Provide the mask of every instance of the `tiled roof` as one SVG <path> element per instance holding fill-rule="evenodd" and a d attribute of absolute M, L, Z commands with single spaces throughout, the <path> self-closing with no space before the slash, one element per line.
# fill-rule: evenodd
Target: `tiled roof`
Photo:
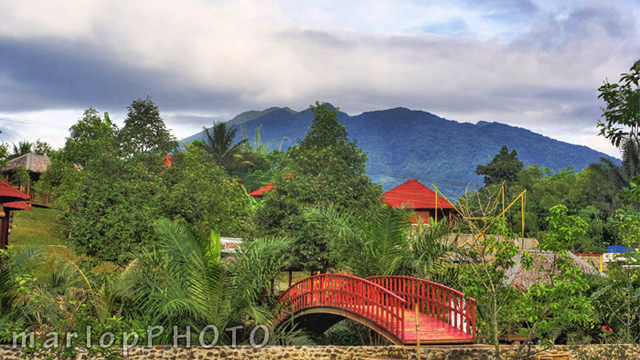
<path fill-rule="evenodd" d="M 14 202 L 4 203 L 3 206 L 8 209 L 15 210 L 29 210 L 31 209 L 31 205 L 26 201 L 16 201 Z"/>
<path fill-rule="evenodd" d="M 28 170 L 35 173 L 42 173 L 46 170 L 50 163 L 50 159 L 44 155 L 40 155 L 33 153 L 29 153 L 16 158 L 9 161 L 3 170 L 5 172 L 19 166 L 23 166 Z"/>
<path fill-rule="evenodd" d="M 402 207 L 403 203 L 410 209 L 436 209 L 436 197 L 437 199 L 437 209 L 452 209 L 453 205 L 443 197 L 438 195 L 426 186 L 416 180 L 408 180 L 408 181 L 390 190 L 382 195 L 384 203 L 393 207 Z"/>
<path fill-rule="evenodd" d="M 16 189 L 4 181 L 0 180 L 0 202 L 9 202 L 23 200 L 29 200 L 30 196 Z"/>

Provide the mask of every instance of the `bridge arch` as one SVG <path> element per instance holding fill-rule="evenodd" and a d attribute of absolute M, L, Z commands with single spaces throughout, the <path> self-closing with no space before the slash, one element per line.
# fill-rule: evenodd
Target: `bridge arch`
<path fill-rule="evenodd" d="M 279 301 L 285 306 L 276 326 L 291 318 L 301 320 L 306 316 L 313 314 L 324 314 L 339 316 L 357 321 L 379 332 L 394 343 L 400 343 L 404 333 L 404 313 L 406 300 L 379 285 L 365 279 L 345 274 L 318 274 L 304 279 L 294 284 L 284 293 L 280 296 Z"/>
<path fill-rule="evenodd" d="M 338 308 L 332 307 L 315 307 L 296 312 L 292 316 L 288 316 L 281 322 L 279 326 L 290 326 L 295 324 L 298 329 L 302 328 L 317 335 L 321 335 L 334 325 L 341 321 L 348 319 L 363 325 L 373 330 L 391 342 L 396 345 L 402 345 L 404 344 L 400 338 L 375 322 L 359 315 L 353 312 Z"/>

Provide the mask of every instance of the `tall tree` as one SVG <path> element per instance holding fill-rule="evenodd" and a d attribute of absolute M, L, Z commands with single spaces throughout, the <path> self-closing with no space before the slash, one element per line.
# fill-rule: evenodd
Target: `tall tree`
<path fill-rule="evenodd" d="M 160 153 L 167 153 L 174 149 L 177 145 L 176 139 L 170 132 L 163 120 L 161 116 L 158 108 L 149 96 L 145 99 L 136 99 L 128 108 L 128 114 L 123 127 L 119 134 L 119 139 L 124 148 L 131 153 L 145 153 L 151 151 L 156 151 Z"/>
<path fill-rule="evenodd" d="M 221 121 L 220 123 L 214 124 L 211 133 L 208 128 L 204 128 L 205 141 L 200 145 L 209 153 L 216 164 L 227 168 L 232 165 L 232 163 L 240 160 L 242 147 L 248 142 L 248 139 L 243 139 L 234 144 L 234 140 L 236 136 L 237 128 L 227 128 L 227 124 Z"/>
<path fill-rule="evenodd" d="M 33 146 L 33 152 L 39 155 L 52 156 L 50 155 L 54 152 L 53 148 L 48 142 L 38 139 L 34 145 Z"/>
<path fill-rule="evenodd" d="M 0 143 L 0 169 L 4 168 L 10 157 L 8 144 L 3 142 L 4 143 Z"/>
<path fill-rule="evenodd" d="M 504 180 L 509 184 L 513 183 L 517 178 L 518 173 L 524 168 L 523 163 L 517 157 L 518 154 L 516 149 L 512 149 L 510 153 L 507 146 L 503 145 L 499 153 L 495 155 L 493 159 L 486 165 L 478 165 L 475 172 L 479 175 L 484 175 L 484 181 L 485 185 L 501 184 Z"/>
<path fill-rule="evenodd" d="M 604 100 L 606 105 L 603 109 L 602 115 L 603 120 L 599 121 L 597 125 L 600 129 L 600 134 L 611 141 L 612 144 L 618 147 L 622 143 L 625 138 L 629 138 L 637 143 L 639 142 L 640 120 L 640 59 L 632 65 L 629 73 L 623 73 L 620 78 L 619 83 L 610 83 L 607 81 L 598 89 L 600 93 L 598 97 Z"/>
<path fill-rule="evenodd" d="M 107 113 L 101 118 L 97 110 L 90 108 L 84 111 L 83 116 L 79 121 L 70 128 L 70 136 L 67 138 L 64 149 L 64 157 L 67 162 L 83 167 L 93 160 L 99 160 L 105 152 L 112 152 L 117 148 L 116 137 L 118 129 L 111 121 Z"/>
<path fill-rule="evenodd" d="M 329 255 L 329 235 L 316 224 L 307 221 L 304 217 L 305 209 L 332 204 L 338 211 L 357 212 L 364 215 L 380 207 L 381 186 L 373 183 L 365 171 L 366 155 L 357 145 L 357 141 L 349 139 L 345 127 L 338 122 L 337 117 L 338 111 L 329 104 L 317 104 L 312 109 L 315 115 L 310 129 L 303 140 L 287 151 L 288 160 L 286 165 L 278 174 L 274 182 L 275 189 L 266 194 L 256 213 L 256 222 L 259 228 L 269 233 L 288 234 L 296 238 L 293 248 L 295 261 L 308 270 L 327 270 L 333 265 Z"/>

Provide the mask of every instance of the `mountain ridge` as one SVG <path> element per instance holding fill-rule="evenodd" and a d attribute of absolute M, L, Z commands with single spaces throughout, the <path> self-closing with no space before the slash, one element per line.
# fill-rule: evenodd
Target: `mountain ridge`
<path fill-rule="evenodd" d="M 482 177 L 475 174 L 475 166 L 489 162 L 503 145 L 516 149 L 525 166 L 536 165 L 556 170 L 564 169 L 571 165 L 578 171 L 603 157 L 619 163 L 618 159 L 592 149 L 587 146 L 571 144 L 537 133 L 525 128 L 483 120 L 476 123 L 463 123 L 440 117 L 427 111 L 396 107 L 396 108 L 368 111 L 354 116 L 339 111 L 338 120 L 346 127 L 350 138 L 358 140 L 358 146 L 368 153 L 367 170 L 374 181 L 382 183 L 386 191 L 410 178 L 421 179 L 429 186 L 429 179 L 450 191 L 458 194 L 464 191 L 464 184 L 474 185 L 482 183 Z M 311 109 L 295 111 L 287 107 L 272 107 L 264 110 L 244 112 L 234 117 L 229 124 L 238 128 L 244 128 L 243 132 L 251 139 L 257 128 L 261 128 L 261 136 L 264 144 L 275 144 L 284 151 L 298 140 L 303 138 L 311 123 L 313 116 Z M 181 143 L 188 143 L 203 136 L 202 132 L 183 139 Z"/>

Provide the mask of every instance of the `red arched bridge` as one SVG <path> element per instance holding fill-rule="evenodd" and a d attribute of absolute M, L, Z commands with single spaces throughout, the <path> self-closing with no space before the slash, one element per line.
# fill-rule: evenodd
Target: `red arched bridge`
<path fill-rule="evenodd" d="M 417 344 L 416 311 L 420 330 L 420 344 L 443 344 L 474 343 L 476 335 L 475 299 L 467 298 L 460 292 L 440 284 L 412 277 L 402 276 L 373 276 L 365 279 L 345 274 L 321 274 L 306 278 L 296 283 L 280 296 L 279 301 L 284 305 L 275 327 L 295 325 L 317 333 L 322 333 L 339 321 L 348 318 L 365 325 L 379 333 L 396 345 Z"/>

